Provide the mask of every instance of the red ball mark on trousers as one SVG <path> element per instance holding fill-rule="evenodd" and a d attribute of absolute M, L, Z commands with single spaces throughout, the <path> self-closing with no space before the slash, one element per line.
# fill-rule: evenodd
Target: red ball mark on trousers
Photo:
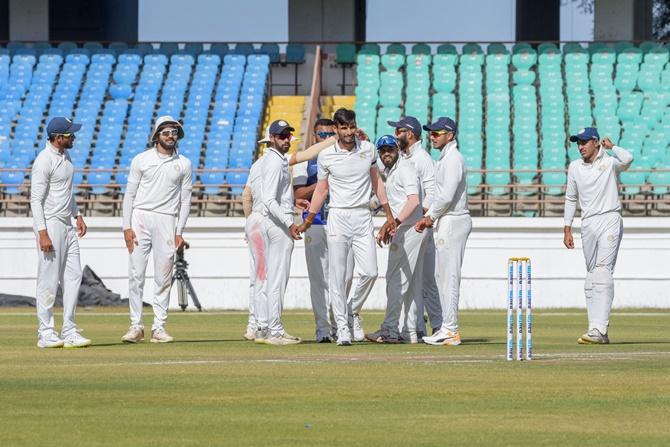
<path fill-rule="evenodd" d="M 252 232 L 251 235 L 251 240 L 252 248 L 255 254 L 256 268 L 256 280 L 264 281 L 266 278 L 267 267 L 265 261 L 265 247 L 263 238 L 261 232 Z"/>

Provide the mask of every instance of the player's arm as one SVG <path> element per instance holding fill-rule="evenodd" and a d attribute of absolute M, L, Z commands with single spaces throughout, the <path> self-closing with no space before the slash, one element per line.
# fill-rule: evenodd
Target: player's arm
<path fill-rule="evenodd" d="M 435 166 L 432 162 L 426 163 L 423 170 L 422 177 L 422 188 L 424 192 L 424 196 L 422 204 L 423 209 L 425 214 L 427 212 L 431 205 L 434 199 L 435 191 Z"/>
<path fill-rule="evenodd" d="M 137 239 L 134 231 L 132 228 L 132 220 L 131 222 L 134 201 L 136 196 L 142 174 L 137 157 L 131 163 L 131 165 L 125 192 L 122 205 L 122 213 L 124 240 L 129 253 L 132 253 L 136 244 L 137 246 Z"/>
<path fill-rule="evenodd" d="M 370 175 L 373 189 L 386 216 L 386 222 L 380 231 L 380 235 L 385 229 L 385 234 L 382 234 L 382 239 L 385 239 L 387 235 L 394 236 L 397 226 L 397 224 L 390 208 L 383 180 L 379 174 L 379 170 L 376 164 L 376 159 L 370 170 Z"/>
<path fill-rule="evenodd" d="M 607 149 L 613 151 L 614 155 L 614 167 L 616 172 L 620 172 L 624 171 L 628 169 L 632 163 L 634 158 L 633 154 L 629 151 L 613 144 L 609 138 L 605 138 L 602 142 L 602 145 Z"/>
<path fill-rule="evenodd" d="M 571 165 L 568 171 L 565 197 L 564 218 L 564 245 L 570 249 L 574 248 L 574 240 L 572 234 L 572 225 L 576 211 L 578 196 L 578 191 L 576 181 L 574 177 L 574 173 Z"/>
<path fill-rule="evenodd" d="M 49 173 L 48 160 L 44 157 L 38 157 L 33 165 L 31 175 L 31 197 L 30 201 L 34 224 L 38 231 L 39 245 L 41 251 L 48 252 L 53 250 L 53 246 L 47 231 L 46 225 L 46 221 L 44 213 L 44 203 L 48 189 L 49 177 Z"/>
<path fill-rule="evenodd" d="M 178 250 L 182 249 L 186 244 L 182 236 L 190 212 L 192 196 L 192 168 L 190 160 L 185 159 L 186 167 L 186 172 L 183 174 L 180 195 L 180 206 L 175 236 L 175 249 Z"/>
<path fill-rule="evenodd" d="M 243 210 L 245 218 L 248 218 L 252 212 L 253 204 L 253 198 L 250 185 L 247 183 L 244 188 L 242 195 Z"/>
<path fill-rule="evenodd" d="M 293 168 L 293 184 L 294 196 L 296 200 L 305 200 L 310 201 L 316 186 L 316 182 L 308 186 L 307 162 L 297 164 Z"/>
<path fill-rule="evenodd" d="M 321 151 L 326 148 L 332 145 L 337 141 L 335 137 L 329 137 L 323 141 L 315 144 L 304 150 L 292 154 L 289 160 L 289 166 L 290 166 L 316 158 Z"/>
<path fill-rule="evenodd" d="M 283 211 L 277 199 L 279 193 L 281 169 L 280 159 L 271 154 L 271 158 L 265 161 L 262 166 L 262 201 L 268 212 L 284 225 L 288 230 L 293 224 L 292 217 Z"/>
<path fill-rule="evenodd" d="M 302 224 L 298 227 L 298 231 L 302 233 L 308 229 L 312 224 L 316 215 L 322 207 L 328 194 L 329 186 L 327 177 L 317 181 L 313 194 L 308 214 L 305 218 Z"/>
<path fill-rule="evenodd" d="M 451 207 L 455 199 L 456 192 L 463 176 L 463 170 L 461 164 L 458 160 L 452 159 L 450 160 L 445 160 L 445 168 L 446 172 L 444 176 L 445 180 L 440 188 L 436 188 L 434 198 L 429 210 L 425 213 L 424 218 L 419 221 L 415 227 L 416 231 L 423 231 L 424 228 L 431 228 L 436 220 L 446 213 Z"/>

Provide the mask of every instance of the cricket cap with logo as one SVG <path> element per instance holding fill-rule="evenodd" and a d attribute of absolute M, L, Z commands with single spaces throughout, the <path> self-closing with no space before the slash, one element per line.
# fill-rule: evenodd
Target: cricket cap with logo
<path fill-rule="evenodd" d="M 387 121 L 387 124 L 397 129 L 400 128 L 404 128 L 408 129 L 418 137 L 421 135 L 422 131 L 421 132 L 422 127 L 418 119 L 412 116 L 407 116 L 402 118 L 398 121 Z"/>
<path fill-rule="evenodd" d="M 444 131 L 457 133 L 457 126 L 456 122 L 452 119 L 448 117 L 439 117 L 434 123 L 422 126 L 425 131 Z"/>
<path fill-rule="evenodd" d="M 600 139 L 599 134 L 596 128 L 592 127 L 587 127 L 579 130 L 576 135 L 573 135 L 569 138 L 571 142 L 584 141 L 595 139 L 597 140 Z"/>
<path fill-rule="evenodd" d="M 78 123 L 74 123 L 71 119 L 63 117 L 55 117 L 48 123 L 46 131 L 48 136 L 60 135 L 65 134 L 74 133 L 81 129 L 82 125 Z"/>
<path fill-rule="evenodd" d="M 263 139 L 259 140 L 258 143 L 270 143 L 270 135 L 278 135 L 286 131 L 294 132 L 296 130 L 290 126 L 288 122 L 284 120 L 275 120 L 267 128 Z M 292 136 L 291 138 L 291 142 L 298 140 Z"/>

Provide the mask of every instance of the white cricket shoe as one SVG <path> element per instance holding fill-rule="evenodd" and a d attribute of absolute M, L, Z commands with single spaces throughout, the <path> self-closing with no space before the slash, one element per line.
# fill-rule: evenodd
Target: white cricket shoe
<path fill-rule="evenodd" d="M 352 345 L 351 336 L 350 332 L 348 328 L 338 329 L 337 340 L 336 344 L 339 346 L 350 346 Z"/>
<path fill-rule="evenodd" d="M 361 324 L 363 320 L 359 314 L 353 314 L 353 332 L 352 337 L 354 342 L 361 342 L 366 340 L 365 333 L 363 329 Z"/>
<path fill-rule="evenodd" d="M 416 331 L 411 331 L 407 332 L 403 332 L 399 337 L 400 343 L 409 344 L 414 344 L 423 343 L 423 339 L 418 335 Z"/>
<path fill-rule="evenodd" d="M 578 344 L 609 344 L 609 339 L 607 333 L 603 334 L 597 329 L 593 328 L 586 333 L 581 336 L 578 340 Z"/>
<path fill-rule="evenodd" d="M 251 326 L 247 326 L 246 330 L 243 336 L 246 340 L 253 341 L 255 340 L 255 336 L 256 328 L 255 328 Z"/>
<path fill-rule="evenodd" d="M 39 335 L 38 338 L 37 347 L 42 348 L 59 348 L 64 346 L 64 341 L 60 338 L 56 332 L 52 331 L 51 332 L 44 334 Z"/>
<path fill-rule="evenodd" d="M 257 328 L 254 335 L 254 343 L 259 344 L 266 344 L 269 336 L 267 328 Z"/>
<path fill-rule="evenodd" d="M 140 327 L 135 326 L 131 326 L 121 339 L 125 343 L 136 343 L 144 341 L 144 329 Z"/>
<path fill-rule="evenodd" d="M 174 342 L 174 337 L 170 336 L 164 328 L 153 329 L 152 332 L 151 343 L 170 343 Z"/>
<path fill-rule="evenodd" d="M 298 337 L 293 336 L 285 332 L 269 337 L 265 342 L 266 344 L 275 345 L 286 345 L 299 344 L 302 340 Z"/>
<path fill-rule="evenodd" d="M 92 342 L 91 340 L 84 337 L 76 330 L 69 335 L 65 337 L 63 341 L 64 343 L 63 348 L 82 348 L 90 346 Z"/>
<path fill-rule="evenodd" d="M 453 332 L 447 329 L 442 328 L 430 336 L 426 336 L 422 337 L 424 343 L 432 345 L 451 345 L 453 346 L 461 344 L 461 339 L 459 331 Z"/>

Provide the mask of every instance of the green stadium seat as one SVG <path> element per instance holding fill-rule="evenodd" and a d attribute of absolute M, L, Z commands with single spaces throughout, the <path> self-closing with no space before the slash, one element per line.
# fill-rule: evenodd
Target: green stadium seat
<path fill-rule="evenodd" d="M 381 54 L 381 50 L 379 45 L 375 43 L 366 43 L 361 46 L 361 47 L 358 52 L 358 55 L 364 54 L 365 55 L 375 55 L 379 56 Z"/>
<path fill-rule="evenodd" d="M 388 46 L 386 50 L 386 54 L 393 54 L 402 55 L 402 56 L 406 55 L 406 49 L 405 45 L 398 43 L 393 43 Z"/>
<path fill-rule="evenodd" d="M 661 69 L 668 61 L 668 52 L 666 48 L 657 48 L 650 51 L 644 55 L 644 63 L 657 66 Z"/>
<path fill-rule="evenodd" d="M 504 54 L 509 55 L 509 51 L 504 44 L 498 43 L 491 43 L 487 45 L 487 51 L 486 51 L 488 55 Z"/>
<path fill-rule="evenodd" d="M 587 53 L 587 50 L 584 48 L 578 43 L 568 43 L 563 46 L 563 54 L 565 55 L 575 53 Z"/>
<path fill-rule="evenodd" d="M 430 66 L 431 62 L 431 56 L 428 54 L 414 54 L 407 56 L 407 66 L 408 70 L 413 70 L 417 69 L 422 70 L 426 69 Z"/>
<path fill-rule="evenodd" d="M 535 81 L 536 76 L 534 71 L 526 70 L 518 70 L 512 73 L 514 84 L 528 85 L 532 85 Z"/>
<path fill-rule="evenodd" d="M 455 46 L 451 44 L 442 44 L 438 46 L 436 51 L 438 55 L 444 54 L 445 55 L 457 55 L 457 51 Z"/>
<path fill-rule="evenodd" d="M 512 64 L 518 69 L 530 69 L 537 61 L 537 55 L 534 51 L 528 52 L 515 53 L 512 57 Z"/>
<path fill-rule="evenodd" d="M 639 64 L 642 60 L 643 54 L 641 48 L 631 47 L 620 53 L 617 57 L 617 62 L 620 64 Z"/>
<path fill-rule="evenodd" d="M 670 172 L 652 171 L 648 176 L 647 180 L 652 185 L 651 193 L 655 195 L 664 195 L 668 193 L 670 184 Z"/>
<path fill-rule="evenodd" d="M 544 43 L 539 44 L 537 50 L 539 54 L 548 54 L 557 53 L 561 54 L 558 48 L 554 43 L 546 42 Z"/>
<path fill-rule="evenodd" d="M 418 43 L 420 44 L 416 44 L 412 47 L 411 51 L 413 55 L 431 55 L 431 49 L 429 45 L 428 44 Z"/>
<path fill-rule="evenodd" d="M 538 59 L 540 66 L 540 70 L 544 67 L 549 67 L 560 68 L 562 61 L 562 57 L 561 53 L 557 52 L 552 52 L 548 51 L 546 52 L 541 52 L 539 56 L 538 55 Z"/>
<path fill-rule="evenodd" d="M 458 64 L 459 58 L 458 54 L 454 53 L 447 54 L 436 54 L 433 58 L 433 67 L 439 67 L 454 66 Z"/>
<path fill-rule="evenodd" d="M 598 53 L 606 52 L 610 52 L 613 51 L 613 47 L 612 49 L 608 44 L 600 42 L 590 42 L 588 46 L 588 52 L 592 55 Z"/>
<path fill-rule="evenodd" d="M 570 52 L 565 55 L 566 71 L 569 65 L 584 65 L 588 64 L 590 58 L 588 53 L 584 52 Z"/>
<path fill-rule="evenodd" d="M 623 41 L 615 44 L 614 48 L 617 54 L 620 54 L 632 48 L 635 48 L 633 44 L 631 42 Z"/>
<path fill-rule="evenodd" d="M 483 51 L 479 44 L 475 43 L 468 43 L 463 46 L 462 51 L 462 55 L 472 55 L 474 54 L 483 55 Z"/>
<path fill-rule="evenodd" d="M 357 70 L 358 72 L 362 69 L 372 69 L 377 71 L 379 70 L 380 56 L 371 54 L 358 54 L 356 58 Z"/>
<path fill-rule="evenodd" d="M 598 52 L 591 54 L 591 62 L 594 64 L 612 65 L 616 62 L 617 54 L 609 49 L 605 50 L 607 51 Z"/>
<path fill-rule="evenodd" d="M 521 42 L 513 45 L 512 50 L 512 54 L 517 54 L 527 52 L 531 52 L 535 53 L 535 51 L 532 46 L 529 43 Z"/>
<path fill-rule="evenodd" d="M 352 64 L 356 62 L 356 45 L 349 43 L 343 43 L 336 46 L 336 63 L 341 64 Z"/>
<path fill-rule="evenodd" d="M 405 65 L 405 56 L 400 54 L 390 54 L 388 53 L 381 56 L 381 63 L 386 70 L 397 70 Z"/>
<path fill-rule="evenodd" d="M 642 42 L 639 46 L 640 50 L 645 54 L 649 53 L 652 50 L 663 46 L 661 44 L 657 42 L 645 41 L 647 42 Z"/>
<path fill-rule="evenodd" d="M 481 66 L 484 62 L 484 57 L 483 53 L 463 53 L 460 57 L 461 70 L 466 67 L 471 66 L 469 67 L 474 67 Z"/>

